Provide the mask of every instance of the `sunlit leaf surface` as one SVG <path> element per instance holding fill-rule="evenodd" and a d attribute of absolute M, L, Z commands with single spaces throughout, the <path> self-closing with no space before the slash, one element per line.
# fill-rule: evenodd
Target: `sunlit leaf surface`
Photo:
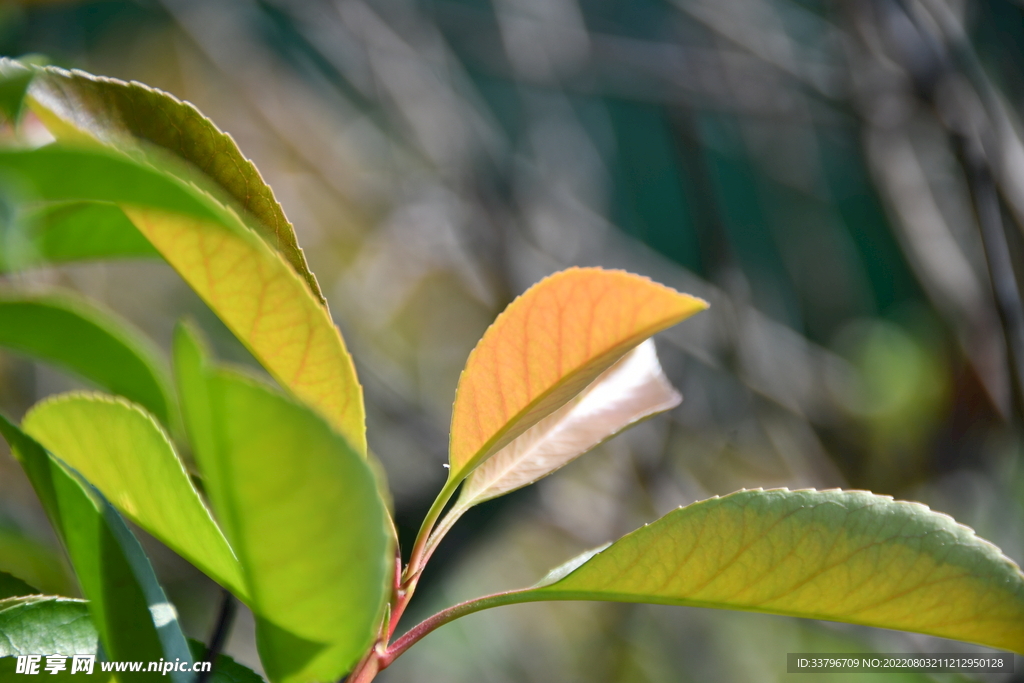
<path fill-rule="evenodd" d="M 250 160 L 243 156 L 231 136 L 223 132 L 193 106 L 169 94 L 142 84 L 49 67 L 33 67 L 35 74 L 28 93 L 29 105 L 58 138 L 80 139 L 85 136 L 122 151 L 145 154 L 150 144 L 192 165 L 215 187 L 238 203 L 252 228 L 274 249 L 282 253 L 290 265 L 305 281 L 314 295 L 323 303 L 323 297 L 298 245 L 293 228 L 271 190 Z"/>
<path fill-rule="evenodd" d="M 459 383 L 453 411 L 450 457 L 451 480 L 462 479 L 479 463 L 572 398 L 632 348 L 649 337 L 708 307 L 704 301 L 678 292 L 637 275 L 594 268 L 575 268 L 557 273 L 535 285 L 517 299 L 496 319 L 469 357 Z"/>
<path fill-rule="evenodd" d="M 110 396 L 75 392 L 48 399 L 35 406 L 24 418 L 23 429 L 48 450 L 57 454 L 95 486 L 126 516 L 244 600 L 247 596 L 240 567 L 225 539 L 199 496 L 168 438 L 151 417 L 138 407 Z"/>
<path fill-rule="evenodd" d="M 365 420 L 361 389 L 350 357 L 338 331 L 326 310 L 311 297 L 299 278 L 278 255 L 258 240 L 245 239 L 203 221 L 157 210 L 134 207 L 125 209 L 139 229 L 279 381 L 320 412 L 351 444 L 362 455 L 366 454 Z"/>
<path fill-rule="evenodd" d="M 89 600 L 89 610 L 107 656 L 111 660 L 155 660 L 162 659 L 192 661 L 174 609 L 166 598 L 140 545 L 116 510 L 76 472 L 51 454 L 0 414 L 0 430 L 24 468 L 70 558 L 85 597 Z M 173 683 L 188 683 L 190 675 L 172 671 L 169 675 Z M 144 675 L 124 674 L 124 681 L 146 680 Z"/>
<path fill-rule="evenodd" d="M 147 239 L 184 278 L 277 380 L 316 410 L 363 455 L 366 451 L 363 397 L 352 362 L 339 333 L 327 311 L 311 293 L 307 285 L 286 261 L 240 222 L 235 214 L 195 187 L 159 170 L 101 150 L 76 149 L 51 146 L 31 151 L 0 151 L 0 179 L 6 177 L 23 197 L 58 201 L 81 200 L 117 203 Z"/>
<path fill-rule="evenodd" d="M 652 339 L 638 346 L 600 376 L 577 397 L 529 429 L 484 462 L 470 474 L 463 487 L 456 507 L 466 508 L 530 484 L 564 466 L 583 453 L 637 421 L 676 406 L 681 399 L 662 372 Z"/>
<path fill-rule="evenodd" d="M 93 382 L 99 386 L 145 407 L 165 425 L 171 425 L 173 405 L 168 370 L 155 345 L 117 316 L 79 298 L 66 293 L 41 295 L 0 292 L 0 345 L 55 364 Z"/>
<path fill-rule="evenodd" d="M 675 511 L 619 540 L 567 574 L 524 594 L 529 599 L 646 602 L 746 610 L 838 621 L 924 633 L 1024 653 L 1024 574 L 993 545 L 976 537 L 970 529 L 918 503 L 896 502 L 890 498 L 859 491 L 823 491 L 753 490 L 700 502 Z"/>
<path fill-rule="evenodd" d="M 266 386 L 229 371 L 207 369 L 195 341 L 183 328 L 175 339 L 175 365 L 187 423 L 213 508 L 242 564 L 257 623 L 257 638 L 261 659 L 271 680 L 289 682 L 336 680 L 352 666 L 372 641 L 383 607 L 394 557 L 386 511 L 368 463 L 316 414 Z"/>

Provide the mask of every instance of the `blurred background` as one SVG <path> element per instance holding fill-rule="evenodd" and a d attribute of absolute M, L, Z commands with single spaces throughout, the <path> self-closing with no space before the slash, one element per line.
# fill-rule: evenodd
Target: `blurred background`
<path fill-rule="evenodd" d="M 616 438 L 546 481 L 473 510 L 449 536 L 427 572 L 407 623 L 461 599 L 535 582 L 549 568 L 684 504 L 747 487 L 860 488 L 925 503 L 971 526 L 1019 563 L 1024 561 L 1023 391 L 1024 319 L 1019 288 L 1024 269 L 1024 3 L 1006 0 L 121 0 L 0 4 L 0 53 L 146 82 L 192 102 L 237 140 L 278 194 L 352 351 L 367 395 L 370 445 L 385 465 L 406 546 L 445 477 L 448 426 L 458 374 L 471 348 L 497 313 L 532 282 L 570 264 L 625 268 L 709 300 L 712 309 L 657 337 L 661 363 L 686 398 L 680 407 Z M 473 615 L 433 633 L 379 677 L 382 682 L 785 681 L 786 652 L 964 652 L 970 646 L 907 634 L 769 616 L 641 605 L 554 603 L 512 607 Z M 74 288 L 120 312 L 167 349 L 175 320 L 190 314 L 207 330 L 223 360 L 252 361 L 167 265 L 124 261 L 0 274 L 3 286 Z M 0 463 L 0 566 L 47 590 L 74 591 L 37 502 L 9 456 Z M 217 588 L 169 551 L 149 542 L 160 573 L 192 636 L 206 638 L 218 599 Z M 13 354 L 0 351 L 0 410 L 17 417 L 44 395 L 80 386 L 77 380 Z M 227 651 L 256 667 L 251 617 L 242 614 Z M 1012 677 L 872 676 L 877 681 L 1024 680 Z"/>

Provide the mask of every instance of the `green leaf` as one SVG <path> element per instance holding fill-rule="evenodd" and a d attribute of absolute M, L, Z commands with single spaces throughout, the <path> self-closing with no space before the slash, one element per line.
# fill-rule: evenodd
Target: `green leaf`
<path fill-rule="evenodd" d="M 151 166 L 99 149 L 64 148 L 53 145 L 30 151 L 0 150 L 0 174 L 10 195 L 55 201 L 97 201 L 117 203 L 141 232 L 279 382 L 322 415 L 362 455 L 366 454 L 365 417 L 362 393 L 348 352 L 328 313 L 288 263 L 242 223 L 237 215 L 191 184 Z"/>
<path fill-rule="evenodd" d="M 46 204 L 27 210 L 8 226 L 0 226 L 0 272 L 12 272 L 42 265 L 101 259 L 152 258 L 161 256 L 138 231 L 120 208 L 116 204 L 72 201 Z"/>
<path fill-rule="evenodd" d="M 152 418 L 139 407 L 117 398 L 92 393 L 73 392 L 48 399 L 36 405 L 23 419 L 23 430 L 75 469 L 91 483 L 127 517 L 245 601 L 247 596 L 240 567 L 230 547 L 201 499 L 169 439 Z"/>
<path fill-rule="evenodd" d="M 32 150 L 0 149 L 0 167 L 7 194 L 20 201 L 99 202 L 150 207 L 204 219 L 241 234 L 252 234 L 236 215 L 211 197 L 182 180 L 153 166 L 110 151 L 52 144 Z"/>
<path fill-rule="evenodd" d="M 194 337 L 181 327 L 175 339 L 175 368 L 187 427 L 215 514 L 242 564 L 257 621 L 257 642 L 264 667 L 272 681 L 299 682 L 337 679 L 349 669 L 372 642 L 381 617 L 393 563 L 393 550 L 386 511 L 367 461 L 315 413 L 266 386 L 232 372 L 208 369 Z"/>
<path fill-rule="evenodd" d="M 237 662 L 230 656 L 220 653 L 216 658 L 209 683 L 264 683 L 263 679 L 258 674 L 247 667 Z M 196 662 L 204 660 L 207 649 L 203 643 L 189 638 L 190 650 Z"/>
<path fill-rule="evenodd" d="M 169 94 L 136 82 L 131 83 L 53 67 L 37 67 L 29 92 L 29 104 L 58 138 L 79 139 L 83 136 L 122 151 L 146 154 L 148 146 L 154 146 L 194 166 L 211 185 L 237 202 L 250 227 L 273 249 L 281 253 L 322 304 L 325 300 L 298 244 L 293 228 L 271 190 L 250 160 L 243 156 L 232 138 L 220 130 L 191 104 L 183 102 Z"/>
<path fill-rule="evenodd" d="M 39 595 L 0 600 L 0 656 L 23 654 L 95 654 L 98 638 L 89 616 L 89 606 L 85 600 Z"/>
<path fill-rule="evenodd" d="M 166 426 L 172 423 L 173 402 L 168 371 L 155 345 L 121 318 L 82 299 L 66 293 L 38 294 L 0 293 L 0 345 L 52 363 L 77 374 L 112 392 L 144 406 Z"/>
<path fill-rule="evenodd" d="M 531 600 L 614 600 L 735 609 L 838 621 L 917 632 L 1024 653 L 1024 574 L 993 545 L 976 537 L 972 530 L 920 504 L 903 502 L 861 491 L 822 491 L 754 490 L 708 500 L 682 508 L 620 539 L 556 581 L 511 596 L 516 603 Z"/>
<path fill-rule="evenodd" d="M 42 655 L 38 665 L 38 675 L 46 675 L 45 681 L 73 683 L 108 681 L 112 675 L 102 672 L 95 659 L 91 676 L 81 671 L 72 674 L 72 659 L 65 660 L 65 669 L 55 674 L 46 670 L 46 655 L 97 655 L 100 649 L 97 632 L 90 617 L 87 601 L 51 596 L 33 596 L 27 599 L 0 600 L 0 680 L 25 681 L 24 674 L 16 674 L 17 655 Z"/>
<path fill-rule="evenodd" d="M 0 572 L 0 601 L 13 597 L 17 597 L 31 595 L 37 595 L 41 592 L 20 579 L 5 572 Z"/>
<path fill-rule="evenodd" d="M 21 463 L 67 551 L 80 583 L 107 657 L 114 661 L 192 660 L 186 642 L 181 632 L 173 606 L 168 602 L 141 547 L 115 509 L 75 471 L 50 453 L 0 414 L 0 431 Z M 189 683 L 190 676 L 177 672 L 171 674 L 171 680 L 177 683 Z M 124 681 L 148 680 L 147 674 L 124 674 Z"/>
<path fill-rule="evenodd" d="M 81 600 L 61 597 L 37 595 L 0 600 L 0 657 L 14 656 L 24 654 L 61 654 L 65 655 L 84 654 L 93 654 L 97 652 L 98 634 L 89 615 L 88 602 Z"/>

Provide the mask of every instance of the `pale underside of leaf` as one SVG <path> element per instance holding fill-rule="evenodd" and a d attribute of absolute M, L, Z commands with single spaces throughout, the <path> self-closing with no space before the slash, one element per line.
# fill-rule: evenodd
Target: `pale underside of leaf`
<path fill-rule="evenodd" d="M 675 407 L 683 399 L 666 378 L 659 364 L 653 340 L 647 340 L 635 348 L 600 376 L 577 397 L 526 431 L 475 469 L 464 483 L 457 507 L 467 508 L 530 484 L 550 474 L 629 426 L 652 415 Z"/>
<path fill-rule="evenodd" d="M 146 144 L 155 146 L 199 169 L 221 192 L 228 195 L 242 207 L 250 225 L 272 248 L 280 252 L 322 305 L 326 302 L 298 244 L 294 230 L 270 188 L 250 160 L 241 153 L 232 137 L 220 130 L 194 106 L 160 90 L 141 84 L 52 67 L 34 67 L 35 76 L 28 90 L 29 104 L 57 137 L 88 137 L 113 148 L 132 153 L 146 153 Z"/>
<path fill-rule="evenodd" d="M 47 399 L 32 408 L 23 421 L 23 429 L 45 447 L 77 470 L 126 516 L 242 599 L 247 599 L 241 570 L 229 545 L 200 497 L 169 439 L 152 418 L 137 406 L 120 399 L 95 393 L 73 392 Z"/>
<path fill-rule="evenodd" d="M 601 545 L 583 552 L 551 570 L 539 581 L 531 588 L 535 589 L 542 588 L 556 583 L 564 578 L 613 544 L 611 542 L 607 542 Z"/>
<path fill-rule="evenodd" d="M 514 601 L 579 599 L 661 603 L 745 610 L 847 622 L 924 633 L 1024 653 L 1024 574 L 993 545 L 976 537 L 972 530 L 926 507 L 860 491 L 755 491 L 744 491 L 681 508 L 617 541 L 553 584 L 519 594 Z"/>
<path fill-rule="evenodd" d="M 498 317 L 470 355 L 459 382 L 453 413 L 450 456 L 450 483 L 461 480 L 480 463 L 580 393 L 593 380 L 646 338 L 708 307 L 705 301 L 685 295 L 638 275 L 595 268 L 573 268 L 555 274 L 531 287 Z"/>

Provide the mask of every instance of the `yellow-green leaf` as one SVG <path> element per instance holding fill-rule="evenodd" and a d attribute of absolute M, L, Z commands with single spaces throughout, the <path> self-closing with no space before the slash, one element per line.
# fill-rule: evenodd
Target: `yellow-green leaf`
<path fill-rule="evenodd" d="M 350 356 L 325 307 L 311 293 L 307 285 L 285 259 L 240 222 L 237 215 L 191 184 L 148 164 L 98 149 L 79 149 L 54 145 L 30 151 L 0 150 L 0 173 L 18 193 L 29 199 L 108 202 L 117 204 L 148 240 L 208 304 L 276 380 L 317 411 L 361 454 L 366 454 L 365 417 L 362 394 Z"/>
<path fill-rule="evenodd" d="M 95 393 L 73 392 L 48 399 L 36 405 L 23 419 L 23 429 L 45 447 L 77 470 L 127 517 L 245 601 L 248 597 L 238 561 L 199 495 L 167 436 L 153 419 L 139 407 L 120 399 Z"/>
<path fill-rule="evenodd" d="M 28 104 L 59 139 L 78 140 L 88 138 L 118 150 L 145 156 L 152 145 L 201 171 L 207 189 L 215 188 L 238 203 L 249 226 L 274 249 L 280 252 L 321 303 L 325 302 L 314 275 L 310 272 L 292 226 L 270 188 L 250 160 L 243 155 L 230 135 L 223 132 L 192 105 L 164 92 L 136 82 L 130 82 L 52 67 L 32 67 L 34 77 L 28 91 Z"/>
<path fill-rule="evenodd" d="M 450 481 L 460 481 L 482 461 L 575 396 L 626 353 L 652 335 L 708 307 L 705 302 L 633 274 L 592 268 L 574 268 L 552 275 L 527 290 L 496 319 L 471 354 L 459 382 L 453 411 L 450 456 Z"/>
<path fill-rule="evenodd" d="M 280 256 L 260 241 L 223 229 L 200 218 L 193 218 L 156 209 L 124 206 L 125 212 L 145 236 L 273 375 L 299 398 L 318 410 L 338 432 L 344 436 L 361 455 L 366 455 L 365 416 L 361 390 L 350 356 L 326 309 L 309 296 L 302 281 Z"/>
<path fill-rule="evenodd" d="M 972 530 L 918 503 L 900 502 L 864 491 L 753 490 L 699 502 L 673 512 L 615 542 L 566 573 L 548 579 L 537 588 L 508 596 L 503 602 L 535 600 L 605 600 L 655 603 L 736 609 L 838 621 L 917 632 L 1024 653 L 1024 574 L 993 545 L 976 537 Z"/>
<path fill-rule="evenodd" d="M 195 338 L 183 327 L 175 337 L 175 366 L 185 419 L 215 512 L 242 565 L 257 622 L 257 641 L 262 662 L 271 681 L 287 683 L 336 680 L 355 664 L 375 637 L 390 582 L 394 551 L 387 512 L 368 463 L 318 415 L 267 386 L 233 372 L 208 368 Z"/>
<path fill-rule="evenodd" d="M 48 452 L 37 442 L 0 414 L 0 431 L 24 469 L 71 561 L 106 654 L 112 660 L 192 660 L 174 608 L 158 583 L 148 559 L 124 520 L 97 489 L 84 480 L 78 472 Z M 188 683 L 190 675 L 184 672 L 170 672 L 173 683 Z M 124 681 L 148 680 L 150 675 L 124 673 Z"/>

